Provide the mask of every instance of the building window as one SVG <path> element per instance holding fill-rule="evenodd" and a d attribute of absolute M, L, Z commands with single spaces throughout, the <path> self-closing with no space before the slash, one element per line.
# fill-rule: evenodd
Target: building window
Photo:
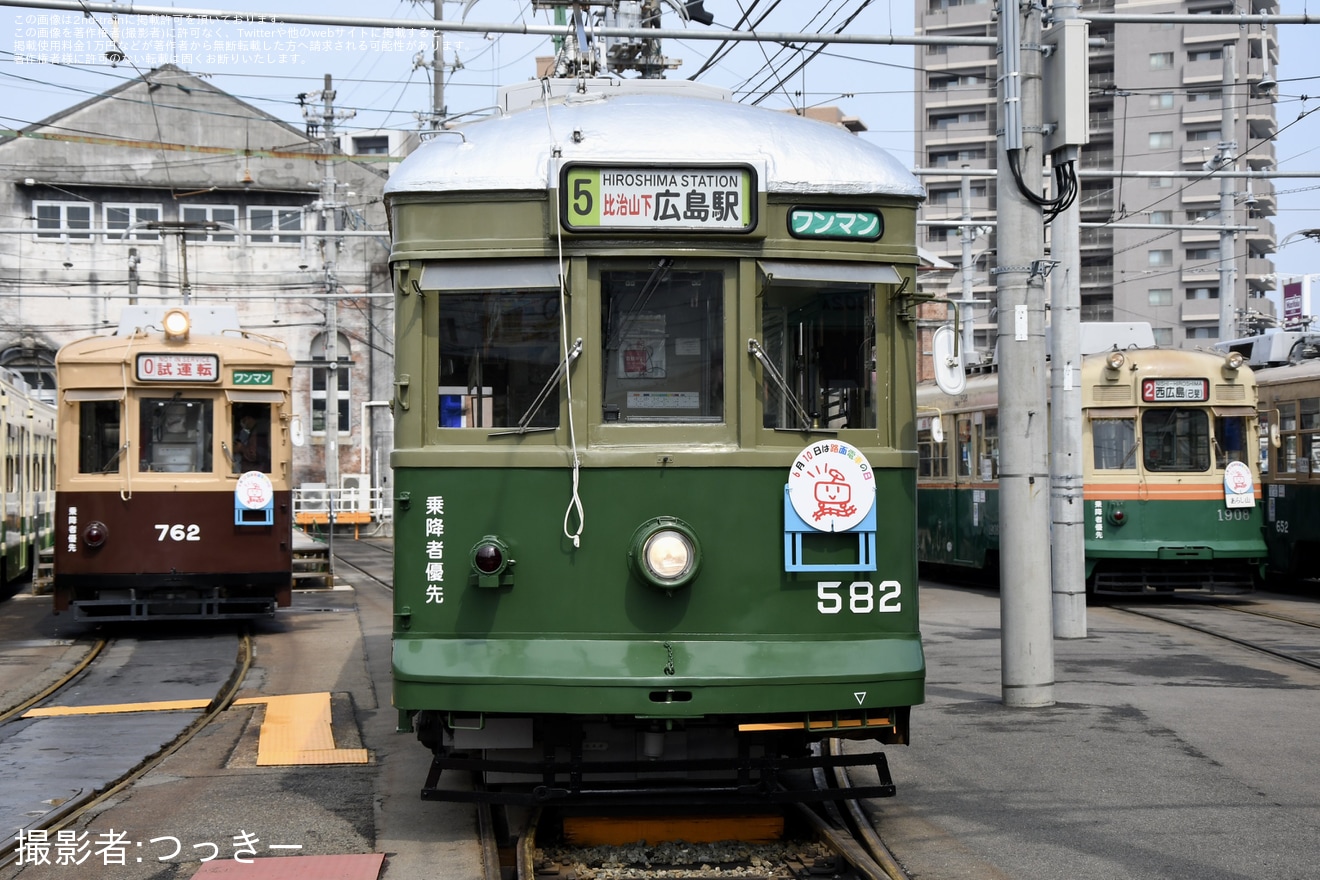
<path fill-rule="evenodd" d="M 1196 327 L 1189 328 L 1186 334 L 1187 339 L 1205 340 L 1218 339 L 1219 336 L 1217 327 Z"/>
<path fill-rule="evenodd" d="M 356 136 L 352 138 L 353 150 L 354 154 L 365 155 L 387 155 L 389 151 L 389 136 L 379 135 L 381 136 Z"/>
<path fill-rule="evenodd" d="M 1173 108 L 1174 104 L 1174 96 L 1172 92 L 1160 93 L 1149 95 L 1149 108 L 1152 110 L 1164 110 Z"/>
<path fill-rule="evenodd" d="M 1197 287 L 1195 288 L 1189 288 L 1186 293 L 1186 300 L 1202 300 L 1217 299 L 1219 294 L 1218 288 L 1204 287 Z"/>
<path fill-rule="evenodd" d="M 213 243 L 234 242 L 236 237 L 233 231 L 237 224 L 237 208 L 230 206 L 186 206 L 182 208 L 183 223 L 209 223 L 222 224 L 218 229 L 201 229 L 185 233 L 185 240 L 191 242 L 208 242 Z"/>
<path fill-rule="evenodd" d="M 1152 328 L 1153 338 L 1157 346 L 1166 347 L 1172 346 L 1173 339 L 1171 328 Z"/>
<path fill-rule="evenodd" d="M 1219 212 L 1218 209 L 1211 209 L 1206 209 L 1186 210 L 1186 217 L 1188 222 L 1197 223 L 1208 221 L 1217 216 Z"/>
<path fill-rule="evenodd" d="M 326 366 L 313 365 L 311 380 L 311 405 L 312 435 L 325 435 L 327 431 L 328 389 L 331 381 L 335 381 L 338 430 L 339 434 L 350 434 L 351 392 L 350 376 L 351 370 L 351 351 L 349 339 L 341 332 L 337 337 L 334 370 L 327 362 L 325 346 L 325 334 L 320 334 L 312 340 L 310 351 L 312 360 L 323 362 Z"/>
<path fill-rule="evenodd" d="M 1155 211 L 1151 211 L 1149 216 L 1151 225 L 1171 225 L 1173 221 L 1172 211 L 1166 210 L 1159 210 Z"/>
<path fill-rule="evenodd" d="M 91 240 L 91 232 L 79 232 L 74 230 L 91 230 L 92 204 L 87 202 L 34 202 L 33 207 L 37 225 L 36 238 L 58 240 Z"/>
<path fill-rule="evenodd" d="M 1172 288 L 1148 289 L 1148 304 L 1153 307 L 1158 306 L 1168 306 L 1172 304 L 1173 298 L 1173 293 Z"/>
<path fill-rule="evenodd" d="M 1220 251 L 1218 247 L 1206 247 L 1204 248 L 1188 248 L 1186 251 L 1186 259 L 1190 261 L 1218 261 L 1220 257 Z"/>
<path fill-rule="evenodd" d="M 1222 48 L 1205 50 L 1198 50 L 1189 52 L 1188 59 L 1191 62 L 1208 61 L 1222 60 Z M 1172 58 L 1172 53 L 1164 53 L 1167 54 Z"/>
<path fill-rule="evenodd" d="M 1155 150 L 1164 150 L 1173 148 L 1173 133 L 1170 131 L 1157 131 L 1150 132 L 1148 141 L 1150 149 Z"/>
<path fill-rule="evenodd" d="M 1165 70 L 1172 69 L 1174 56 L 1174 52 L 1159 52 L 1149 54 L 1149 66 L 1151 70 Z"/>
<path fill-rule="evenodd" d="M 297 207 L 254 207 L 248 207 L 249 240 L 253 243 L 266 243 L 299 244 L 303 237 L 299 235 L 272 235 L 271 231 L 300 231 L 303 227 L 302 223 L 303 211 Z"/>
<path fill-rule="evenodd" d="M 141 224 L 161 221 L 161 207 L 157 205 L 143 205 L 106 203 L 103 207 L 103 221 L 106 229 L 118 231 L 106 233 L 106 241 L 157 241 L 161 238 L 158 232 L 146 229 Z"/>
<path fill-rule="evenodd" d="M 1161 177 L 1157 178 L 1149 178 L 1149 188 L 1163 189 L 1168 188 L 1172 188 L 1174 184 L 1172 177 Z"/>
<path fill-rule="evenodd" d="M 1222 96 L 1222 90 L 1216 89 L 1217 90 L 1195 91 L 1189 91 L 1186 96 L 1187 102 L 1192 103 L 1215 102 L 1221 101 Z"/>
<path fill-rule="evenodd" d="M 1186 134 L 1186 140 L 1189 142 L 1217 142 L 1220 135 L 1220 129 L 1206 129 L 1202 130 L 1188 130 Z"/>
<path fill-rule="evenodd" d="M 1152 267 L 1164 267 L 1173 265 L 1173 252 L 1169 249 L 1154 249 L 1148 251 L 1148 265 Z"/>

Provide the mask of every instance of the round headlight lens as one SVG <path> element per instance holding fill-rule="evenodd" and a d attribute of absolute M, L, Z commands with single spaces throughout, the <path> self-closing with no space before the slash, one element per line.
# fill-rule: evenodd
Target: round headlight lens
<path fill-rule="evenodd" d="M 1229 370 L 1238 370 L 1244 365 L 1244 356 L 1239 352 L 1231 352 L 1226 359 L 1226 364 Z"/>
<path fill-rule="evenodd" d="M 648 584 L 666 591 L 672 591 L 685 587 L 697 578 L 701 564 L 701 548 L 695 532 L 687 523 L 670 516 L 662 516 L 647 521 L 634 532 L 628 553 L 629 564 L 635 576 Z"/>
<path fill-rule="evenodd" d="M 173 338 L 186 338 L 190 330 L 190 317 L 186 311 L 179 309 L 172 309 L 166 313 L 163 319 L 164 331 L 167 336 Z"/>
<path fill-rule="evenodd" d="M 1109 353 L 1106 359 L 1106 363 L 1109 369 L 1114 370 L 1120 369 L 1125 364 L 1125 357 L 1123 353 L 1118 351 L 1114 351 Z"/>
<path fill-rule="evenodd" d="M 681 533 L 673 530 L 663 530 L 655 533 L 646 541 L 643 550 L 643 557 L 648 570 L 656 577 L 666 581 L 679 580 L 690 571 L 694 560 L 693 546 L 687 537 Z"/>

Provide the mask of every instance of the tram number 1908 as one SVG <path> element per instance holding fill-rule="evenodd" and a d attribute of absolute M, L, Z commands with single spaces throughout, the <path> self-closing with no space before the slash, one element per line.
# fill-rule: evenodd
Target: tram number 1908
<path fill-rule="evenodd" d="M 878 587 L 867 581 L 855 581 L 849 584 L 845 594 L 842 582 L 818 582 L 817 592 L 818 596 L 817 611 L 823 614 L 839 614 L 845 609 L 854 614 L 885 613 L 902 612 L 901 600 L 902 588 L 898 581 L 888 580 L 880 583 Z"/>

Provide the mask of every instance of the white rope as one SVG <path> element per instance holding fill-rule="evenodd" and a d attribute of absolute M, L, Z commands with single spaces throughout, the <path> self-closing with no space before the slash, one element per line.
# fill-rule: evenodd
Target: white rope
<path fill-rule="evenodd" d="M 571 498 L 563 518 L 563 534 L 571 540 L 575 549 L 580 547 L 581 537 L 585 522 L 585 511 L 579 494 L 581 461 L 578 452 L 575 428 L 571 361 L 569 357 L 570 339 L 567 318 L 568 308 L 562 233 L 562 223 L 557 215 L 554 219 L 556 234 L 561 320 L 561 338 L 565 371 L 564 376 L 567 404 L 569 441 L 572 460 L 572 489 Z M 547 176 L 547 186 L 553 178 L 555 171 L 553 164 L 560 151 L 551 123 L 548 82 L 543 80 L 542 100 L 546 115 L 547 127 L 553 145 Z M 571 529 L 570 522 L 575 513 L 577 521 L 576 529 Z M 558 211 L 557 199 L 553 210 Z"/>

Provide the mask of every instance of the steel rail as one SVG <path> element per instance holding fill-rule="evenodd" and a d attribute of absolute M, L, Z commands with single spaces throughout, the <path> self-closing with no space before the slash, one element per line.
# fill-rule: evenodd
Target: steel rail
<path fill-rule="evenodd" d="M 244 632 L 240 638 L 235 668 L 207 709 L 170 743 L 143 760 L 119 779 L 98 791 L 71 799 L 59 809 L 48 814 L 28 829 L 57 831 L 71 825 L 87 812 L 122 792 L 180 749 L 230 707 L 242 687 L 253 661 L 252 639 L 250 632 Z M 16 838 L 0 846 L 0 868 L 6 867 L 17 858 L 19 842 Z"/>
<path fill-rule="evenodd" d="M 1314 669 L 1320 670 L 1320 662 L 1310 660 L 1229 635 L 1209 628 L 1126 606 L 1110 605 L 1113 609 L 1180 627 L 1229 642 L 1273 657 Z M 1296 621 L 1284 621 L 1286 622 L 1299 623 Z"/>
<path fill-rule="evenodd" d="M 56 681 L 35 695 L 12 707 L 0 712 L 0 724 L 22 714 L 70 683 L 90 665 L 108 643 L 106 639 L 98 639 L 93 645 L 85 657 L 74 667 L 64 674 Z"/>

